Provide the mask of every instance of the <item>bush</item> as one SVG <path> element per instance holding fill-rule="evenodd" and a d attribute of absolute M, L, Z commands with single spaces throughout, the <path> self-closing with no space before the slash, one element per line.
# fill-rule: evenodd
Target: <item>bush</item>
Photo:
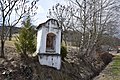
<path fill-rule="evenodd" d="M 101 58 L 105 65 L 109 64 L 112 60 L 113 55 L 106 52 L 102 54 L 101 54 L 100 58 Z"/>
<path fill-rule="evenodd" d="M 67 55 L 67 48 L 65 46 L 61 46 L 61 57 L 64 62 L 65 60 L 64 59 Z"/>
<path fill-rule="evenodd" d="M 21 53 L 22 56 L 27 56 L 29 54 L 34 53 L 36 49 L 35 40 L 35 32 L 31 25 L 29 18 L 24 22 L 24 23 L 22 28 L 19 33 L 19 36 L 17 36 L 15 44 L 16 48 L 19 53 Z"/>

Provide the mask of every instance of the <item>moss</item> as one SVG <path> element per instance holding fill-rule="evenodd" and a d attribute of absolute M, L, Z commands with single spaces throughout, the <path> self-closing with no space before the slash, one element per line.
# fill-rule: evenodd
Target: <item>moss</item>
<path fill-rule="evenodd" d="M 66 47 L 62 45 L 61 48 L 61 57 L 64 62 L 64 59 L 67 55 L 67 48 Z"/>

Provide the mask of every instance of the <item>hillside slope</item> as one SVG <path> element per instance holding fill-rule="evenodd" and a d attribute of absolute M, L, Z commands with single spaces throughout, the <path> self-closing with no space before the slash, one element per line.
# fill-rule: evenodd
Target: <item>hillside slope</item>
<path fill-rule="evenodd" d="M 45 66 L 41 66 L 38 61 L 37 57 L 32 57 L 27 59 L 23 58 L 21 58 L 20 54 L 17 53 L 15 48 L 13 47 L 15 46 L 11 46 L 12 42 L 11 44 L 6 44 L 5 47 L 5 54 L 6 58 L 5 59 L 1 58 L 0 59 L 0 80 L 90 80 L 100 72 L 104 65 L 102 61 L 99 61 L 98 57 L 95 61 L 96 63 L 96 65 L 94 65 L 94 69 L 95 67 L 97 72 L 96 72 L 90 69 L 89 66 L 88 66 L 83 62 L 82 61 L 78 63 L 76 56 L 74 55 L 76 53 L 68 53 L 70 54 L 74 54 L 72 55 L 65 59 L 67 60 L 64 63 L 62 60 L 62 66 L 60 70 L 56 70 L 56 69 Z M 71 56 L 71 61 L 70 59 Z M 9 43 L 8 41 L 7 43 Z M 75 61 L 72 61 L 73 60 Z"/>

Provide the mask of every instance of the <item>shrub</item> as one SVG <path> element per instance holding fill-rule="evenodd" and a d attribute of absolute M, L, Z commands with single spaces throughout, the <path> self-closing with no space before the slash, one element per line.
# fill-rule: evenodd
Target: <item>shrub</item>
<path fill-rule="evenodd" d="M 109 64 L 112 60 L 113 55 L 106 52 L 102 54 L 101 54 L 100 58 L 101 58 L 105 65 Z"/>
<path fill-rule="evenodd" d="M 65 60 L 64 59 L 67 55 L 67 48 L 66 47 L 62 45 L 61 48 L 61 57 L 64 62 Z"/>
<path fill-rule="evenodd" d="M 30 22 L 29 17 L 24 23 L 22 28 L 19 33 L 19 34 L 16 38 L 16 40 L 15 45 L 18 52 L 21 53 L 22 56 L 26 56 L 31 53 L 35 52 L 36 48 L 35 43 L 35 32 L 32 27 Z"/>

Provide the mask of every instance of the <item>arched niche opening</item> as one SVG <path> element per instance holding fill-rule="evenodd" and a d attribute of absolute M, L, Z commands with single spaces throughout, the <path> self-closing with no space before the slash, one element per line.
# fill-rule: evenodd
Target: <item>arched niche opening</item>
<path fill-rule="evenodd" d="M 56 35 L 53 33 L 48 33 L 46 39 L 46 51 L 48 52 L 52 52 L 50 51 L 55 52 L 56 39 Z"/>

